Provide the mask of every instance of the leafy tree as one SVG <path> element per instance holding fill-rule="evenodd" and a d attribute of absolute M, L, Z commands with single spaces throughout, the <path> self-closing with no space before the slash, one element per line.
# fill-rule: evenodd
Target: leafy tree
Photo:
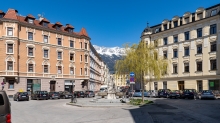
<path fill-rule="evenodd" d="M 145 84 L 146 84 L 154 79 L 160 80 L 159 79 L 166 74 L 167 69 L 168 61 L 162 57 L 159 57 L 157 48 L 152 44 L 146 44 L 146 42 L 141 40 L 139 44 L 134 44 L 130 46 L 129 44 L 125 44 L 124 48 L 125 48 L 126 55 L 123 59 L 116 61 L 115 69 L 116 71 L 116 75 L 129 74 L 127 73 L 134 72 L 135 74 L 135 78 L 141 81 L 142 95 L 142 101 L 144 101 L 144 90 Z"/>

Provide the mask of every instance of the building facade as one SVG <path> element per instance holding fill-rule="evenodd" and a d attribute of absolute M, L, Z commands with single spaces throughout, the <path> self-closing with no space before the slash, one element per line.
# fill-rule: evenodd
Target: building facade
<path fill-rule="evenodd" d="M 90 44 L 90 73 L 89 86 L 89 90 L 98 91 L 101 85 L 102 83 L 103 85 L 102 74 L 102 64 L 103 62 L 97 51 L 95 49 L 91 43 Z"/>
<path fill-rule="evenodd" d="M 199 7 L 196 11 L 192 13 L 188 12 L 184 13 L 182 17 L 175 16 L 170 20 L 166 19 L 162 21 L 162 23 L 154 26 L 145 28 L 143 32 L 141 37 L 147 44 L 151 43 L 155 45 L 158 50 L 158 55 L 167 59 L 169 63 L 167 72 L 165 76 L 159 81 L 153 81 L 145 85 L 147 90 L 169 89 L 173 90 L 194 89 L 198 90 L 198 91 L 210 89 L 213 90 L 220 90 L 220 59 L 219 61 L 220 53 L 220 14 L 220 4 L 206 8 Z"/>
<path fill-rule="evenodd" d="M 38 19 L 31 15 L 23 16 L 19 16 L 17 11 L 13 9 L 9 9 L 6 13 L 0 11 L 0 52 L 1 50 L 0 59 L 0 81 L 3 81 L 5 84 L 5 90 L 8 95 L 12 95 L 19 91 L 26 91 L 29 93 L 33 92 L 37 90 L 54 91 L 67 91 L 71 92 L 73 89 L 78 90 L 84 90 L 88 89 L 88 84 L 90 72 L 90 67 L 89 65 L 90 61 L 89 57 L 90 45 L 90 38 L 84 28 L 78 33 L 74 31 L 74 27 L 67 23 L 64 27 L 59 21 L 53 24 L 45 18 L 41 17 Z"/>

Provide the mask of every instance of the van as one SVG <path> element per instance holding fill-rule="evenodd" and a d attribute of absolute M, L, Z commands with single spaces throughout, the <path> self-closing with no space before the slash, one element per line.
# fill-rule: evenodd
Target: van
<path fill-rule="evenodd" d="M 11 123 L 11 105 L 7 96 L 6 92 L 1 90 L 0 93 L 0 123 Z"/>

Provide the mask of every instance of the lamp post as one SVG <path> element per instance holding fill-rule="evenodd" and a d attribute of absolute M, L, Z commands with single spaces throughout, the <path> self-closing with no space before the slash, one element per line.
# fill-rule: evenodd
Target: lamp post
<path fill-rule="evenodd" d="M 71 103 L 73 103 L 73 99 L 74 93 L 73 94 L 74 89 L 74 85 L 72 84 L 76 81 L 74 80 L 71 81 L 72 85 L 72 94 L 71 99 Z"/>

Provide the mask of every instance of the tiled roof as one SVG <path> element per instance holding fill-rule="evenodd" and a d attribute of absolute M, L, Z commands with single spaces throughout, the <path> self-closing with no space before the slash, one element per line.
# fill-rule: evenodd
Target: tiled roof
<path fill-rule="evenodd" d="M 82 28 L 79 34 L 81 35 L 88 36 L 88 35 L 85 28 Z"/>
<path fill-rule="evenodd" d="M 26 16 L 33 19 L 35 19 L 35 17 L 33 15 L 29 14 Z"/>
<path fill-rule="evenodd" d="M 3 14 L 5 13 L 1 10 L 0 9 L 0 14 L 2 14 L 3 12 Z"/>
<path fill-rule="evenodd" d="M 44 18 L 40 21 L 42 22 L 46 22 L 50 23 L 50 21 L 45 18 Z"/>
<path fill-rule="evenodd" d="M 74 27 L 72 25 L 68 24 L 66 24 L 66 28 L 72 28 L 73 30 Z"/>
<path fill-rule="evenodd" d="M 17 20 L 18 18 L 17 19 L 17 14 L 16 10 L 12 9 L 9 9 L 5 15 L 4 18 Z"/>

